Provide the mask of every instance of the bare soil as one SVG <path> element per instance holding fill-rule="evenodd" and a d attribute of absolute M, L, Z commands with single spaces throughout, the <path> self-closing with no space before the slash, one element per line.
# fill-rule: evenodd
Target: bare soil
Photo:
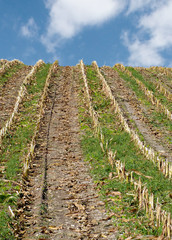
<path fill-rule="evenodd" d="M 46 102 L 46 107 L 44 116 L 41 123 L 37 141 L 35 156 L 32 167 L 29 174 L 30 177 L 26 192 L 21 200 L 20 205 L 24 204 L 24 211 L 20 218 L 22 228 L 18 239 L 42 239 L 57 240 L 62 239 L 67 240 L 78 239 L 95 239 L 99 240 L 104 239 L 116 239 L 116 230 L 111 218 L 107 213 L 104 202 L 100 200 L 95 184 L 89 174 L 89 166 L 84 162 L 80 145 L 80 130 L 78 118 L 77 91 L 78 91 L 77 72 L 74 67 L 59 67 L 54 73 L 50 83 L 49 92 Z"/>
<path fill-rule="evenodd" d="M 31 69 L 31 67 L 27 66 L 25 66 L 20 69 L 11 77 L 8 80 L 5 84 L 1 86 L 0 91 L 0 129 L 1 129 L 10 116 L 14 108 L 15 103 L 17 98 L 20 87 L 24 79 L 27 75 Z"/>

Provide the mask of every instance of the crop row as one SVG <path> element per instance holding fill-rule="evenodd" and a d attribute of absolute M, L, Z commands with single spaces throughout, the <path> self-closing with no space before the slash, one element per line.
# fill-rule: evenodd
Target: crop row
<path fill-rule="evenodd" d="M 171 121 L 172 119 L 172 114 L 168 108 L 162 104 L 160 100 L 156 98 L 156 97 L 153 92 L 154 91 L 150 91 L 138 78 L 134 77 L 130 71 L 123 66 L 117 64 L 116 67 L 119 67 L 121 71 L 122 70 L 125 73 L 130 77 L 134 79 L 138 85 L 144 93 L 146 97 L 150 100 L 153 105 L 157 105 L 156 106 L 159 110 L 159 111 L 164 113 Z"/>
<path fill-rule="evenodd" d="M 10 129 L 10 127 L 12 123 L 16 113 L 18 112 L 19 106 L 19 105 L 21 102 L 26 93 L 26 88 L 25 86 L 31 82 L 33 76 L 37 71 L 39 68 L 43 63 L 43 61 L 41 60 L 36 63 L 36 64 L 32 69 L 28 75 L 27 75 L 22 84 L 20 88 L 16 102 L 12 113 L 9 119 L 5 124 L 5 125 L 0 131 L 0 144 L 2 140 L 2 139 L 5 135 L 8 129 Z M 17 65 L 18 63 L 17 59 L 16 61 L 15 59 L 12 64 L 12 62 L 8 62 L 9 66 L 11 67 L 17 60 Z"/>
<path fill-rule="evenodd" d="M 107 95 L 111 100 L 113 103 L 115 107 L 115 111 L 119 114 L 119 118 L 126 131 L 127 132 L 129 133 L 131 137 L 146 157 L 147 158 L 152 161 L 158 166 L 159 170 L 161 170 L 165 176 L 171 178 L 172 176 L 172 164 L 166 160 L 165 160 L 156 153 L 153 148 L 149 147 L 146 146 L 145 143 L 140 140 L 139 136 L 134 130 L 130 128 L 127 122 L 127 119 L 125 119 L 118 103 L 114 97 L 110 88 L 105 79 L 100 72 L 96 62 L 94 62 L 94 64 L 97 70 L 99 76 L 101 80 Z"/>
<path fill-rule="evenodd" d="M 34 128 L 34 133 L 31 141 L 28 153 L 25 159 L 24 160 L 23 174 L 24 178 L 27 178 L 28 176 L 29 165 L 33 157 L 34 153 L 34 151 L 36 143 L 36 139 L 39 128 L 40 122 L 42 118 L 44 113 L 45 102 L 46 96 L 47 98 L 47 93 L 48 89 L 52 74 L 55 68 L 58 66 L 58 62 L 56 60 L 52 65 L 47 76 L 43 91 L 39 104 L 39 112 L 37 116 L 37 120 L 35 130 Z"/>
<path fill-rule="evenodd" d="M 20 64 L 24 64 L 22 62 L 16 59 L 14 59 L 14 60 L 5 62 L 1 67 L 0 70 L 0 75 L 2 75 L 9 69 L 14 66 Z"/>
<path fill-rule="evenodd" d="M 87 96 L 87 100 L 89 108 L 89 112 L 94 124 L 95 134 L 99 136 L 100 142 L 101 147 L 103 152 L 106 152 L 107 157 L 112 167 L 116 166 L 116 170 L 119 178 L 120 179 L 124 181 L 129 182 L 135 186 L 135 194 L 136 194 L 135 198 L 138 199 L 139 203 L 139 207 L 145 209 L 147 214 L 153 222 L 154 218 L 155 218 L 155 224 L 158 228 L 162 222 L 163 226 L 163 232 L 164 236 L 168 236 L 169 240 L 170 239 L 171 229 L 171 220 L 170 213 L 168 213 L 163 210 L 161 212 L 161 208 L 160 206 L 158 198 L 157 201 L 156 207 L 153 201 L 154 197 L 153 194 L 148 194 L 148 190 L 143 183 L 143 185 L 142 186 L 141 180 L 137 181 L 135 180 L 133 176 L 133 172 L 127 172 L 123 163 L 119 160 L 115 160 L 116 153 L 111 150 L 108 146 L 108 142 L 102 132 L 103 132 L 101 126 L 100 127 L 99 117 L 100 117 L 92 105 L 92 99 L 89 92 L 90 92 L 88 85 L 87 79 L 84 70 L 84 66 L 82 60 L 80 64 L 85 86 L 85 91 Z M 107 94 L 111 93 L 110 96 L 111 100 L 115 101 L 115 109 L 117 114 L 121 121 L 122 125 L 126 128 L 126 125 L 123 116 L 121 118 L 121 112 L 117 103 L 112 95 L 111 91 L 105 80 L 100 73 L 97 65 L 94 61 L 93 65 L 95 70 L 96 69 L 97 70 L 99 78 L 100 78 L 103 84 L 103 89 L 106 93 Z M 128 125 L 127 128 L 128 130 Z"/>
<path fill-rule="evenodd" d="M 171 68 L 156 67 L 152 67 L 146 70 L 152 74 L 152 75 L 157 76 L 155 77 L 159 80 L 157 81 L 163 82 L 163 83 L 166 87 L 171 89 L 172 83 L 171 79 L 172 73 Z"/>
<path fill-rule="evenodd" d="M 0 167 L 1 173 L 3 177 L 0 181 L 0 202 L 2 211 L 0 215 L 0 228 L 2 229 L 0 232 L 0 238 L 5 239 L 12 239 L 14 238 L 11 232 L 15 231 L 17 227 L 14 225 L 15 221 L 13 219 L 13 231 L 9 230 L 9 223 L 11 222 L 8 216 L 7 212 L 8 210 L 13 218 L 18 215 L 15 205 L 19 196 L 19 192 L 23 193 L 22 192 L 23 187 L 25 182 L 26 181 L 22 182 L 22 178 L 26 179 L 29 165 L 34 148 L 34 142 L 39 126 L 39 122 L 41 117 L 43 113 L 44 103 L 49 82 L 54 65 L 49 69 L 50 65 L 44 63 L 41 59 L 33 68 L 26 78 L 20 89 L 18 97 L 15 106 L 14 110 L 10 118 L 14 119 L 12 122 L 8 121 L 8 131 L 6 131 L 6 135 L 3 131 L 3 136 L 1 139 L 1 151 L 0 155 L 1 161 Z"/>
<path fill-rule="evenodd" d="M 148 69 L 144 68 L 137 67 L 136 70 L 141 73 L 143 72 L 147 74 L 145 75 L 148 75 L 151 82 L 155 86 L 156 90 L 157 90 L 161 93 L 165 95 L 167 99 L 171 101 L 172 99 L 172 94 L 170 90 L 169 90 L 167 85 L 163 82 L 160 79 L 160 75 L 157 75 L 156 78 L 152 72 L 154 70 L 151 68 Z M 162 72 L 161 75 L 164 75 Z"/>

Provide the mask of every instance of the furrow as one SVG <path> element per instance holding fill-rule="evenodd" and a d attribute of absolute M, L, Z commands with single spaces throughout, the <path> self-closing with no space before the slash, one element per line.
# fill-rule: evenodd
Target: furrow
<path fill-rule="evenodd" d="M 170 110 L 165 106 L 162 104 L 160 100 L 155 97 L 154 93 L 147 88 L 138 78 L 134 77 L 130 71 L 124 67 L 125 68 L 122 68 L 125 74 L 126 74 L 133 79 L 134 79 L 140 88 L 144 93 L 145 95 L 153 105 L 155 105 L 158 110 L 159 111 L 165 114 L 168 119 L 171 120 L 172 120 L 172 114 Z"/>
<path fill-rule="evenodd" d="M 147 147 L 145 143 L 141 141 L 139 136 L 135 131 L 133 128 L 132 130 L 128 124 L 127 118 L 126 120 L 124 116 L 123 117 L 123 112 L 120 107 L 118 103 L 113 95 L 111 90 L 105 79 L 101 74 L 97 65 L 95 61 L 94 64 L 96 68 L 103 85 L 103 86 L 108 97 L 110 98 L 113 103 L 115 107 L 115 111 L 119 114 L 119 118 L 124 127 L 124 128 L 130 135 L 133 140 L 137 145 L 145 156 L 154 163 L 158 166 L 159 170 L 161 170 L 165 176 L 171 178 L 172 176 L 172 166 L 171 162 L 167 159 L 164 159 L 161 155 L 160 157 L 160 153 L 157 154 L 157 153 L 153 148 L 149 147 Z"/>
<path fill-rule="evenodd" d="M 115 239 L 112 224 L 107 217 L 103 202 L 99 200 L 98 195 L 95 190 L 95 186 L 90 178 L 86 164 L 83 161 L 80 147 L 79 126 L 78 121 L 77 98 L 77 88 L 78 74 L 74 67 L 59 67 L 55 70 L 51 80 L 46 105 L 44 117 L 41 123 L 35 150 L 35 157 L 33 160 L 33 175 L 31 178 L 31 190 L 34 197 L 33 205 L 31 205 L 31 213 L 27 213 L 32 216 L 31 220 L 27 222 L 28 228 L 22 239 L 46 238 L 51 239 L 103 239 L 103 235 L 110 239 Z"/>
<path fill-rule="evenodd" d="M 2 139 L 5 135 L 8 129 L 10 129 L 11 126 L 16 113 L 18 112 L 19 106 L 22 100 L 26 93 L 26 90 L 25 85 L 30 84 L 30 83 L 32 80 L 33 75 L 35 74 L 44 62 L 41 60 L 39 61 L 38 61 L 29 73 L 24 79 L 21 86 L 20 85 L 20 90 L 19 90 L 17 98 L 16 99 L 14 107 L 13 105 L 13 109 L 8 115 L 8 120 L 2 125 L 6 125 L 2 127 L 0 131 L 0 141 L 1 143 Z"/>
<path fill-rule="evenodd" d="M 82 60 L 81 63 L 80 63 L 84 81 L 85 85 L 90 114 L 92 117 L 94 125 L 96 132 L 100 137 L 102 150 L 105 152 L 107 151 L 108 160 L 112 166 L 116 165 L 116 169 L 120 180 L 123 179 L 127 182 L 129 182 L 135 186 L 135 190 L 138 195 L 137 197 L 139 201 L 139 208 L 144 208 L 148 214 L 151 219 L 154 219 L 154 216 L 156 212 L 157 208 L 161 211 L 159 207 L 160 206 L 158 200 L 155 209 L 154 208 L 154 199 L 153 194 L 149 195 L 149 197 L 144 194 L 148 194 L 148 188 L 147 190 L 143 183 L 143 186 L 142 184 L 140 178 L 138 183 L 133 180 L 132 172 L 128 173 L 127 171 L 126 173 L 125 165 L 124 165 L 119 161 L 121 160 L 115 160 L 116 152 L 115 153 L 109 149 L 107 143 L 105 149 L 104 146 L 106 142 L 106 138 L 103 136 L 101 127 L 99 121 L 99 117 L 92 107 L 90 94 L 89 93 L 89 89 L 86 77 L 84 72 L 84 68 Z M 158 226 L 160 221 L 164 224 L 162 225 L 166 226 L 166 221 L 168 218 L 167 228 L 165 226 L 165 231 L 163 231 L 164 236 L 168 235 L 169 239 L 171 235 L 170 236 L 172 230 L 170 226 L 171 225 L 171 221 L 170 214 L 166 213 L 162 210 L 162 215 L 164 216 L 165 213 L 166 219 L 165 221 L 163 217 L 161 220 L 160 219 L 160 214 L 156 215 L 156 221 L 158 221 Z M 103 90 L 107 93 L 111 92 L 110 91 L 110 90 L 105 82 L 105 81 L 100 73 L 97 65 L 94 61 L 93 65 L 96 69 L 98 72 L 98 74 L 101 79 L 104 83 L 103 84 Z M 151 209 L 148 210 L 147 206 L 148 206 L 151 205 Z M 99 125 L 99 129 L 97 132 L 97 125 Z M 112 99 L 112 94 L 111 97 Z M 116 109 L 116 104 L 115 107 Z M 119 115 L 119 110 L 118 113 Z"/>

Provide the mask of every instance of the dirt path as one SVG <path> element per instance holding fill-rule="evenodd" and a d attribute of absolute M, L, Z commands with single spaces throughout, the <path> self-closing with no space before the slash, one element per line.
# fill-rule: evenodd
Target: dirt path
<path fill-rule="evenodd" d="M 132 122 L 133 120 L 140 132 L 144 137 L 144 138 L 149 145 L 156 150 L 156 151 L 161 152 L 162 155 L 170 161 L 172 161 L 172 148 L 171 144 L 168 144 L 165 139 L 165 131 L 158 131 L 156 130 L 149 124 L 148 119 L 146 116 L 150 116 L 148 110 L 144 107 L 142 105 L 138 100 L 133 91 L 126 87 L 125 82 L 119 77 L 118 73 L 111 68 L 109 67 L 102 67 L 101 70 L 111 88 L 112 92 L 123 110 L 124 116 L 132 121 L 127 123 L 132 127 L 134 126 Z"/>
<path fill-rule="evenodd" d="M 32 68 L 28 66 L 24 66 L 15 73 L 0 89 L 0 129 L 2 128 L 4 124 L 8 119 L 12 112 L 13 111 L 17 96 L 21 85 L 24 79 L 31 69 Z"/>
<path fill-rule="evenodd" d="M 56 74 L 61 73 L 55 77 L 51 81 L 44 118 L 41 125 L 39 136 L 37 144 L 36 155 L 33 167 L 30 172 L 31 177 L 29 185 L 30 196 L 33 199 L 28 206 L 25 207 L 25 216 L 21 221 L 26 222 L 25 227 L 26 232 L 21 239 L 44 239 L 57 240 L 62 239 L 67 240 L 78 239 L 95 239 L 99 240 L 104 239 L 116 239 L 115 228 L 112 223 L 111 218 L 107 215 L 104 204 L 99 198 L 93 182 L 88 172 L 88 167 L 83 160 L 82 153 L 80 147 L 80 141 L 78 117 L 77 102 L 77 82 L 73 80 L 77 78 L 77 72 L 71 67 L 60 67 Z"/>

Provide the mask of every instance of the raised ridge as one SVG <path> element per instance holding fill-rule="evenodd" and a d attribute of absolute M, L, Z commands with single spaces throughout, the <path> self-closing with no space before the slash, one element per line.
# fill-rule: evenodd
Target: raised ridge
<path fill-rule="evenodd" d="M 117 64 L 113 67 L 105 66 L 99 67 L 95 61 L 90 66 L 86 66 L 82 60 L 75 66 L 62 66 L 56 61 L 52 64 L 46 64 L 40 59 L 33 67 L 25 65 L 17 60 L 11 61 L 0 59 L 0 99 L 3 106 L 0 110 L 1 119 L 0 126 L 1 161 L 0 166 L 0 208 L 2 209 L 0 225 L 0 239 L 122 239 L 172 239 L 172 222 L 171 218 L 172 210 L 172 131 L 172 72 L 170 68 L 138 68 L 126 67 L 121 64 Z M 96 183 L 102 195 L 104 200 L 99 199 L 98 190 L 96 190 Z M 89 168 L 94 174 L 95 184 L 89 173 Z M 89 163 L 84 163 L 85 158 Z"/>

